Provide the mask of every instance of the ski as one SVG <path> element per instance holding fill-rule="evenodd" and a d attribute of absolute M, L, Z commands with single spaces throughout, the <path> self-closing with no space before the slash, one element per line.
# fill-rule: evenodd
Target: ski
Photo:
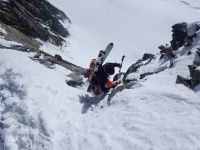
<path fill-rule="evenodd" d="M 102 64 L 103 64 L 105 60 L 111 51 L 114 45 L 112 42 L 110 43 L 109 43 L 104 51 L 105 51 L 105 56 L 104 56 Z"/>

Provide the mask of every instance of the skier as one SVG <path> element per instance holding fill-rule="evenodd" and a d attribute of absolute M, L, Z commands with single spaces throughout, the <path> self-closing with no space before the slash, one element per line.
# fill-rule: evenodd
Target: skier
<path fill-rule="evenodd" d="M 193 40 L 193 38 L 197 37 L 197 31 L 199 31 L 200 29 L 200 21 L 197 22 L 190 23 L 186 23 L 186 22 L 176 24 L 172 26 L 172 33 L 173 31 L 172 38 L 173 38 L 171 42 L 169 43 L 171 43 L 171 47 L 175 50 L 176 50 L 182 46 L 184 45 L 186 46 L 190 46 L 192 44 Z"/>
<path fill-rule="evenodd" d="M 95 95 L 101 94 L 105 94 L 108 93 L 110 88 L 115 88 L 118 84 L 118 82 L 113 82 L 110 80 L 109 79 L 111 74 L 112 76 L 115 72 L 115 67 L 121 68 L 121 64 L 117 63 L 107 63 L 104 65 L 99 67 L 97 73 L 96 71 L 94 75 L 94 79 L 91 83 L 92 85 L 90 91 Z"/>

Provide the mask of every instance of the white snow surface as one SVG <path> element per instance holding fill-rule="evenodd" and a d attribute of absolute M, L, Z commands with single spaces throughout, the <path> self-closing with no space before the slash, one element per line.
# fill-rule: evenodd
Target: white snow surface
<path fill-rule="evenodd" d="M 78 95 L 83 95 L 87 94 L 86 87 L 78 88 L 73 88 L 67 85 L 64 81 L 70 78 L 66 76 L 71 72 L 55 64 L 55 69 L 49 69 L 37 62 L 32 61 L 29 57 L 35 55 L 32 53 L 24 53 L 12 50 L 0 49 L 0 113 L 1 117 L 0 126 L 0 149 L 23 150 L 29 149 L 34 150 L 113 150 L 181 150 L 185 149 L 190 150 L 200 150 L 200 85 L 193 91 L 182 85 L 175 84 L 176 78 L 178 74 L 185 76 L 189 75 L 187 65 L 192 63 L 196 48 L 199 46 L 198 41 L 192 48 L 192 55 L 182 55 L 177 58 L 174 63 L 174 67 L 166 70 L 158 74 L 147 76 L 146 80 L 139 81 L 132 89 L 128 89 L 114 96 L 109 107 L 106 104 L 106 98 L 98 105 L 104 108 L 97 107 L 92 110 L 88 110 L 87 114 L 81 114 L 82 105 L 79 101 Z M 45 43 L 42 49 L 52 53 L 59 53 L 67 60 L 82 66 L 86 67 L 92 58 L 95 58 L 99 50 L 105 47 L 108 42 L 113 41 L 115 46 L 108 59 L 110 61 L 119 61 L 121 56 L 126 54 L 126 60 L 124 63 L 124 70 L 132 64 L 146 52 L 158 53 L 157 46 L 169 41 L 171 37 L 171 31 L 170 26 L 175 23 L 186 21 L 198 21 L 200 10 L 189 7 L 182 1 L 174 0 L 144 0 L 136 1 L 126 0 L 122 1 L 118 0 L 103 0 L 99 1 L 95 0 L 79 1 L 50 0 L 50 2 L 66 13 L 73 23 L 70 28 L 71 34 L 68 47 L 64 47 L 60 49 L 49 44 Z M 143 68 L 139 71 L 150 70 L 154 70 L 159 67 L 157 59 L 146 68 Z M 200 6 L 199 1 L 185 0 L 184 2 L 190 3 L 196 7 Z M 1 43 L 5 42 L 0 38 Z"/>

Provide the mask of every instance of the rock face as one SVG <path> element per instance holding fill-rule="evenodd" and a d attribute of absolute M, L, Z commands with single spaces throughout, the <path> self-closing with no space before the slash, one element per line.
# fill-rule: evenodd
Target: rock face
<path fill-rule="evenodd" d="M 63 37 L 65 37 L 69 36 L 69 33 L 58 20 L 62 21 L 67 20 L 69 24 L 71 22 L 67 16 L 61 11 L 56 8 L 47 1 L 45 0 L 9 0 L 7 1 L 0 1 L 0 21 L 15 28 L 20 31 L 26 35 L 27 35 L 34 38 L 39 38 L 44 41 L 49 41 L 58 46 L 61 46 L 64 41 Z"/>
<path fill-rule="evenodd" d="M 14 41 L 18 43 L 21 43 L 24 47 L 36 49 L 39 49 L 41 44 L 40 43 L 40 42 L 33 38 L 24 34 L 20 31 L 11 26 L 5 24 L 0 21 L 0 28 L 4 29 L 5 31 L 6 32 L 1 32 L 0 30 L 0 34 L 5 40 L 10 41 Z M 4 45 L 5 46 L 2 42 L 1 44 L 3 44 L 2 46 Z"/>
<path fill-rule="evenodd" d="M 172 34 L 173 32 L 172 36 L 172 40 L 170 41 L 172 49 L 175 50 L 179 49 L 179 48 L 185 44 L 185 41 L 184 40 L 187 35 L 187 23 L 185 22 L 181 22 L 183 23 L 178 23 L 172 26 Z"/>

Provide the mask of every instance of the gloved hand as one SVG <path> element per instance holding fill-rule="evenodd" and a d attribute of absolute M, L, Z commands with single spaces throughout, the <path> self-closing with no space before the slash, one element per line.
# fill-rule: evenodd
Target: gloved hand
<path fill-rule="evenodd" d="M 116 67 L 121 68 L 121 64 L 119 63 L 114 63 L 115 68 Z"/>

